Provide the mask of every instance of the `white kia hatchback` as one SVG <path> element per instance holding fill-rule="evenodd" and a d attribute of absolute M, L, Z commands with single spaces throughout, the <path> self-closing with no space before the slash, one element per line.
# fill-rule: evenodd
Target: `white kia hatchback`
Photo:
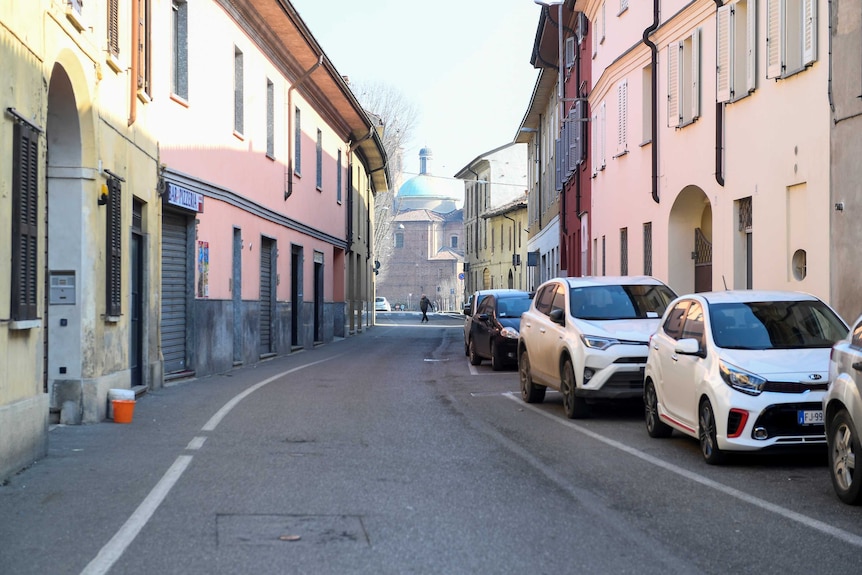
<path fill-rule="evenodd" d="M 829 357 L 833 344 L 847 335 L 848 326 L 828 305 L 812 295 L 797 292 L 740 290 L 686 295 L 671 303 L 651 341 L 645 372 L 644 399 L 647 432 L 653 437 L 668 437 L 674 429 L 699 439 L 704 460 L 711 464 L 721 463 L 726 451 L 749 451 L 825 444 L 822 400 L 828 385 Z"/>

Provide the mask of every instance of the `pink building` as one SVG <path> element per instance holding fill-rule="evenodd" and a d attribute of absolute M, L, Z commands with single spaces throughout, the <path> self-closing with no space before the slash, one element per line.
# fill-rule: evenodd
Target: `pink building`
<path fill-rule="evenodd" d="M 152 15 L 164 40 L 156 43 L 157 61 L 172 63 L 160 68 L 153 83 L 162 89 L 151 105 L 158 109 L 153 127 L 160 143 L 162 212 L 161 279 L 161 312 L 160 341 L 165 379 L 212 373 L 362 331 L 373 298 L 372 245 L 374 191 L 387 188 L 388 175 L 382 143 L 374 126 L 291 5 L 270 0 L 173 2 L 173 10 Z"/>

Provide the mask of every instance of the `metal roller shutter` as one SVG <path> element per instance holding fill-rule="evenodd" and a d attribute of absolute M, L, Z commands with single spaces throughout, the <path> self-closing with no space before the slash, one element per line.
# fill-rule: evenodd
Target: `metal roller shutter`
<path fill-rule="evenodd" d="M 161 345 L 164 362 L 164 368 L 166 375 L 187 370 L 186 355 L 187 288 L 186 283 L 188 268 L 187 243 L 187 219 L 183 216 L 166 213 L 163 215 L 162 260 L 162 298 L 161 321 Z"/>

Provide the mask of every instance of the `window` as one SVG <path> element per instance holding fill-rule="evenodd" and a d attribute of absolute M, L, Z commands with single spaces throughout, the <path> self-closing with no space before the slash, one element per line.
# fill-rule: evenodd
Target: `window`
<path fill-rule="evenodd" d="M 668 127 L 681 127 L 692 123 L 699 117 L 700 111 L 700 28 L 693 30 L 693 34 L 681 41 L 669 44 L 668 49 Z"/>
<path fill-rule="evenodd" d="M 318 190 L 322 190 L 322 132 L 319 128 L 317 131 L 316 146 L 316 186 Z"/>
<path fill-rule="evenodd" d="M 235 79 L 234 80 L 235 95 L 234 102 L 235 114 L 234 131 L 239 134 L 243 134 L 243 127 L 244 119 L 243 114 L 244 110 L 243 77 L 243 53 L 239 48 L 235 47 L 234 64 Z"/>
<path fill-rule="evenodd" d="M 690 302 L 689 300 L 685 300 L 676 304 L 669 314 L 663 326 L 664 332 L 670 337 L 677 340 L 682 338 L 683 326 Z"/>
<path fill-rule="evenodd" d="M 857 323 L 852 332 L 851 345 L 852 347 L 857 349 L 862 350 L 862 322 Z"/>
<path fill-rule="evenodd" d="M 119 0 L 109 0 L 107 11 L 107 44 L 109 56 L 116 59 L 119 55 Z"/>
<path fill-rule="evenodd" d="M 739 0 L 738 2 L 720 7 L 717 14 L 717 76 L 716 81 L 718 102 L 731 102 L 746 96 L 755 90 L 756 84 L 756 0 Z"/>
<path fill-rule="evenodd" d="M 173 0 L 172 7 L 172 38 L 173 42 L 172 51 L 172 93 L 188 101 L 188 3 L 184 0 Z"/>
<path fill-rule="evenodd" d="M 399 232 L 395 234 L 395 248 L 403 248 L 404 246 L 404 234 L 400 232 Z"/>
<path fill-rule="evenodd" d="M 122 286 L 121 282 L 122 268 L 122 209 L 121 202 L 122 196 L 121 179 L 114 177 L 109 177 L 107 181 L 108 193 L 106 209 L 106 316 L 117 317 L 121 315 Z"/>
<path fill-rule="evenodd" d="M 643 224 L 643 271 L 644 275 L 652 275 L 652 225 L 650 221 Z"/>
<path fill-rule="evenodd" d="M 294 174 L 301 175 L 301 144 L 302 140 L 301 119 L 301 110 L 296 106 L 294 113 L 295 117 L 294 128 Z"/>
<path fill-rule="evenodd" d="M 37 319 L 37 304 L 38 224 L 39 220 L 38 209 L 39 154 L 38 145 L 38 130 L 23 123 L 16 123 L 14 128 L 12 188 L 11 289 L 11 319 L 16 321 Z"/>
<path fill-rule="evenodd" d="M 458 236 L 451 236 L 450 241 L 450 247 L 454 249 L 458 249 Z"/>
<path fill-rule="evenodd" d="M 342 151 L 340 148 L 337 153 L 337 179 L 336 198 L 338 203 L 342 203 L 342 187 L 343 183 L 342 168 Z"/>
<path fill-rule="evenodd" d="M 616 155 L 619 156 L 627 153 L 627 80 L 623 80 L 618 84 L 617 89 L 618 116 L 617 135 L 617 144 Z"/>
<path fill-rule="evenodd" d="M 151 93 L 151 47 L 150 0 L 139 0 L 139 6 L 138 21 L 139 33 L 137 59 L 137 84 L 139 95 L 145 96 L 149 101 Z"/>
<path fill-rule="evenodd" d="M 620 271 L 621 275 L 628 275 L 628 251 L 627 232 L 627 228 L 620 228 Z"/>
<path fill-rule="evenodd" d="M 653 76 L 652 66 L 647 66 L 642 69 L 642 95 L 641 99 L 642 105 L 642 112 L 641 116 L 642 120 L 642 131 L 641 142 L 646 143 L 651 142 L 653 137 L 652 131 L 653 111 L 653 92 L 652 88 Z"/>
<path fill-rule="evenodd" d="M 767 35 L 766 46 L 767 78 L 784 78 L 796 73 L 815 62 L 817 58 L 817 0 L 767 0 Z"/>
<path fill-rule="evenodd" d="M 602 261 L 601 265 L 602 269 L 602 276 L 606 275 L 606 236 L 602 235 Z"/>
<path fill-rule="evenodd" d="M 266 131 L 267 135 L 266 146 L 267 146 L 266 155 L 271 158 L 274 158 L 274 135 L 275 131 L 274 124 L 274 83 L 267 78 L 266 87 Z"/>

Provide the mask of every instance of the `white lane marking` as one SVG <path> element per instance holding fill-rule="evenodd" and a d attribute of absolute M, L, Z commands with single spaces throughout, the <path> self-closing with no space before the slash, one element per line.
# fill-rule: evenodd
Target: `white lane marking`
<path fill-rule="evenodd" d="M 145 525 L 191 462 L 193 456 L 181 455 L 177 459 L 121 528 L 84 569 L 81 575 L 101 575 L 107 572 L 120 557 Z"/>
<path fill-rule="evenodd" d="M 186 448 L 188 450 L 199 450 L 203 445 L 207 438 L 207 437 L 203 436 L 199 436 L 192 439 L 189 443 Z"/>
<path fill-rule="evenodd" d="M 522 401 L 519 394 L 509 392 L 504 394 L 507 398 L 521 403 L 523 407 L 531 410 L 557 423 L 564 425 L 589 437 L 634 456 L 644 461 L 740 500 L 774 513 L 805 526 L 844 541 L 858 547 L 862 547 L 862 537 L 835 527 L 823 522 L 769 502 L 680 467 L 657 458 L 632 447 L 594 432 L 569 420 L 563 420 L 554 415 Z"/>
<path fill-rule="evenodd" d="M 329 358 L 299 366 L 273 376 L 254 385 L 236 396 L 229 401 L 202 427 L 202 431 L 213 431 L 225 416 L 241 401 L 250 394 L 275 380 L 305 368 L 338 358 L 341 354 Z"/>
<path fill-rule="evenodd" d="M 80 575 L 104 575 L 122 555 L 148 521 L 190 464 L 193 457 L 189 455 L 180 455 L 120 529 L 83 570 Z M 302 365 L 283 372 L 250 387 L 227 402 L 203 427 L 203 431 L 213 431 L 218 424 L 241 400 L 270 382 L 305 368 L 334 359 L 344 354 L 339 354 L 332 357 Z M 186 449 L 199 449 L 203 444 L 207 437 L 196 437 L 191 440 Z"/>

